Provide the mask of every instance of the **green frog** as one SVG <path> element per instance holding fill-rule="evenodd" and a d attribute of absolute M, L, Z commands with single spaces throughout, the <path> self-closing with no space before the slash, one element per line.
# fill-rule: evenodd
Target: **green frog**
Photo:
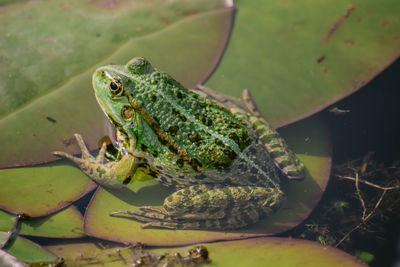
<path fill-rule="evenodd" d="M 282 178 L 301 179 L 304 175 L 304 167 L 273 127 L 262 118 L 247 90 L 243 91 L 241 99 L 225 96 L 202 86 L 195 90 L 188 90 L 166 73 L 156 69 L 144 58 L 136 57 L 124 65 L 112 65 L 101 67 L 93 73 L 93 86 L 98 103 L 117 131 L 118 154 L 116 160 L 105 161 L 106 146 L 104 142 L 96 158 L 90 155 L 81 136 L 74 134 L 82 151 L 81 159 L 61 151 L 53 154 L 73 160 L 89 177 L 102 186 L 113 188 L 119 188 L 131 182 L 138 168 L 143 168 L 163 185 L 176 187 L 175 192 L 165 198 L 162 208 L 144 206 L 136 210 L 127 210 L 115 211 L 110 215 L 125 214 L 143 223 L 142 228 L 151 227 L 174 229 L 212 229 L 216 230 L 237 229 L 257 222 L 262 218 L 268 216 L 281 207 L 286 198 L 280 187 L 280 182 Z"/>

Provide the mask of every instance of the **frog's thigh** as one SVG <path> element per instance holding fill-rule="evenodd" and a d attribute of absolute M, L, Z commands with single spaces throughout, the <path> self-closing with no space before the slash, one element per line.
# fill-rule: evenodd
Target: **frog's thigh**
<path fill-rule="evenodd" d="M 209 187 L 206 191 L 207 186 L 202 185 L 198 186 L 192 186 L 175 192 L 165 199 L 164 204 L 164 208 L 168 215 L 175 219 L 192 220 L 205 220 L 216 219 L 228 221 L 230 217 L 247 222 L 245 224 L 257 222 L 261 217 L 269 214 L 280 207 L 285 198 L 281 190 L 274 188 L 243 186 L 216 188 Z"/>

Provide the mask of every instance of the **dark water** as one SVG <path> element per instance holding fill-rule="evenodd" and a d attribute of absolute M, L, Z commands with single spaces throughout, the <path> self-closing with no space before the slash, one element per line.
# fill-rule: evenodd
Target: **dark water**
<path fill-rule="evenodd" d="M 400 159 L 400 60 L 398 60 L 364 87 L 352 95 L 333 105 L 325 110 L 327 120 L 330 126 L 333 140 L 333 164 L 340 164 L 353 159 L 361 158 L 370 152 L 374 152 L 372 160 L 380 164 L 391 164 Z M 382 211 L 385 219 L 373 218 L 373 228 L 376 232 L 367 230 L 364 232 L 351 234 L 351 246 L 339 247 L 352 254 L 357 250 L 366 251 L 374 255 L 374 259 L 369 265 L 374 266 L 400 266 L 400 200 L 399 192 L 393 202 L 397 202 L 394 210 Z M 336 221 L 335 217 L 322 219 L 317 217 L 324 213 L 323 208 L 329 203 L 333 203 L 333 199 L 344 199 L 347 190 L 354 192 L 354 183 L 341 181 L 331 178 L 325 194 L 319 206 L 305 223 L 287 234 L 291 236 L 304 238 L 304 225 L 308 223 L 322 221 L 334 224 L 344 223 Z M 351 110 L 343 115 L 335 115 L 329 112 L 330 107 L 337 107 L 343 110 Z M 378 195 L 379 190 L 366 191 L 364 196 L 367 200 L 373 194 Z M 354 206 L 360 207 L 360 203 L 354 193 L 350 200 Z M 349 213 L 349 217 L 360 213 L 361 209 L 355 212 Z M 305 235 L 306 239 L 310 237 Z"/>
<path fill-rule="evenodd" d="M 349 109 L 352 111 L 343 116 L 331 116 L 331 121 L 334 145 L 334 157 L 337 162 L 343 161 L 365 155 L 368 151 L 375 151 L 375 159 L 386 161 L 400 160 L 400 60 L 398 60 L 363 88 L 354 94 L 334 105 L 342 109 Z"/>

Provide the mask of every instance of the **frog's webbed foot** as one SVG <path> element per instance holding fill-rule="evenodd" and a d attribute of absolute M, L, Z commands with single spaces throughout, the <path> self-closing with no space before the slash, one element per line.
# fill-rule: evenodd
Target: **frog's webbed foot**
<path fill-rule="evenodd" d="M 137 167 L 134 156 L 129 155 L 123 156 L 118 162 L 110 162 L 104 163 L 106 148 L 106 143 L 103 144 L 97 156 L 93 157 L 88 150 L 82 138 L 79 134 L 74 134 L 82 153 L 81 158 L 77 157 L 65 152 L 59 151 L 52 152 L 54 155 L 66 158 L 72 161 L 93 180 L 104 186 L 115 188 L 120 188 L 131 179 L 133 173 Z"/>
<path fill-rule="evenodd" d="M 81 135 L 77 134 L 73 134 L 81 150 L 81 158 L 76 157 L 68 153 L 61 151 L 57 151 L 53 152 L 53 155 L 66 158 L 72 161 L 78 165 L 83 170 L 88 163 L 93 163 L 102 164 L 104 161 L 104 157 L 106 149 L 106 143 L 104 142 L 96 158 L 91 155 L 86 146 Z"/>
<path fill-rule="evenodd" d="M 285 199 L 284 194 L 279 189 L 275 188 L 255 187 L 247 186 L 216 188 L 204 185 L 198 185 L 179 190 L 166 198 L 164 202 L 163 208 L 159 208 L 148 206 L 139 207 L 139 210 L 123 210 L 112 212 L 110 216 L 123 215 L 128 215 L 132 218 L 143 223 L 142 228 L 154 227 L 172 229 L 213 229 L 220 230 L 240 228 L 259 221 L 263 217 L 272 213 L 280 207 Z"/>
<path fill-rule="evenodd" d="M 150 206 L 144 206 L 139 208 L 139 211 L 135 210 L 121 210 L 110 213 L 110 216 L 113 216 L 123 214 L 129 215 L 132 218 L 144 223 L 141 227 L 142 229 L 154 227 L 170 229 L 179 229 L 179 223 L 169 216 L 165 210 Z"/>
<path fill-rule="evenodd" d="M 210 230 L 215 229 L 219 230 L 226 229 L 234 229 L 243 227 L 249 224 L 243 220 L 240 216 L 233 216 L 228 219 L 220 218 L 222 219 L 206 219 L 194 218 L 190 219 L 182 218 L 177 218 L 168 214 L 165 210 L 149 206 L 144 206 L 139 208 L 139 211 L 135 210 L 121 210 L 110 213 L 111 216 L 116 216 L 123 214 L 130 216 L 128 217 L 143 223 L 141 226 L 142 229 L 153 228 L 161 228 L 174 230 L 179 229 L 193 229 L 197 230 L 202 229 L 208 229 Z"/>

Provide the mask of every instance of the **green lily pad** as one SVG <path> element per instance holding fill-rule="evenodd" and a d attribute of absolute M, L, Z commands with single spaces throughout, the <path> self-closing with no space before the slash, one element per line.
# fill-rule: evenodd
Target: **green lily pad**
<path fill-rule="evenodd" d="M 58 162 L 42 166 L 8 169 L 0 169 L 0 208 L 14 214 L 23 214 L 32 217 L 44 216 L 50 214 L 67 206 L 72 202 L 78 199 L 96 187 L 96 184 L 91 181 L 87 176 L 74 166 L 70 165 L 67 161 L 60 161 Z"/>
<path fill-rule="evenodd" d="M 153 181 L 131 184 L 128 190 L 113 191 L 100 188 L 96 191 L 86 211 L 84 219 L 84 230 L 86 234 L 100 238 L 124 243 L 141 242 L 148 245 L 161 246 L 170 246 L 217 240 L 223 240 L 243 238 L 247 237 L 269 235 L 285 231 L 302 222 L 311 212 L 319 200 L 327 184 L 330 172 L 331 154 L 328 132 L 320 117 L 314 117 L 282 129 L 282 134 L 307 168 L 308 174 L 304 180 L 287 182 L 283 186 L 288 198 L 285 206 L 274 215 L 244 229 L 233 231 L 222 231 L 178 230 L 156 229 L 142 229 L 139 222 L 125 217 L 110 217 L 110 213 L 117 210 L 134 209 L 144 205 L 161 206 L 165 197 L 172 193 L 172 189 L 168 189 Z"/>
<path fill-rule="evenodd" d="M 273 125 L 278 126 L 303 118 L 318 111 L 355 91 L 368 82 L 400 56 L 400 5 L 398 0 L 387 0 L 383 4 L 374 0 L 336 1 L 317 1 L 313 0 L 285 1 L 237 0 L 238 11 L 229 45 L 216 71 L 207 83 L 207 86 L 224 93 L 236 96 L 245 88 L 249 89 L 258 103 L 269 103 L 261 107 L 261 111 Z"/>
<path fill-rule="evenodd" d="M 36 236 L 56 238 L 76 238 L 84 236 L 83 229 L 83 219 L 81 214 L 75 206 L 71 205 L 71 206 L 51 215 L 43 217 L 23 220 L 21 224 L 20 234 L 23 235 Z"/>
<path fill-rule="evenodd" d="M 322 245 L 318 243 L 305 240 L 282 238 L 256 238 L 244 240 L 203 244 L 208 250 L 211 261 L 207 266 L 298 266 L 304 265 L 309 266 L 367 266 L 356 258 L 338 249 L 331 247 Z M 128 248 L 117 248 L 102 250 L 96 244 L 90 243 L 80 243 L 78 244 L 71 244 L 48 246 L 48 249 L 60 257 L 63 257 L 67 266 L 74 266 L 91 265 L 96 264 L 117 267 L 126 265 L 133 262 L 132 250 Z M 150 252 L 155 252 L 161 254 L 168 252 L 172 256 L 177 252 L 184 256 L 189 249 L 196 246 L 192 245 L 187 247 L 183 247 L 166 249 L 151 249 Z"/>
<path fill-rule="evenodd" d="M 3 249 L 10 254 L 22 261 L 31 265 L 36 265 L 43 264 L 41 265 L 49 264 L 53 264 L 57 263 L 61 260 L 46 249 L 31 241 L 22 237 L 18 236 L 11 242 L 8 242 L 6 246 Z"/>
<path fill-rule="evenodd" d="M 18 220 L 17 216 L 7 213 L 1 210 L 0 211 L 0 249 L 5 245 L 11 236 L 15 228 L 18 221 Z"/>
<path fill-rule="evenodd" d="M 222 242 L 207 244 L 203 244 L 209 251 L 212 262 L 209 266 L 282 266 L 301 266 L 306 265 L 307 267 L 318 266 L 368 266 L 356 258 L 336 248 L 322 245 L 319 243 L 305 240 L 286 238 L 269 237 L 267 238 L 259 238 L 236 241 Z M 154 252 L 171 252 L 175 249 L 158 249 Z M 180 248 L 179 251 L 183 254 L 190 247 Z"/>
<path fill-rule="evenodd" d="M 112 62 L 120 64 L 127 63 L 133 56 L 146 56 L 157 66 L 168 71 L 186 85 L 191 86 L 200 82 L 213 70 L 222 53 L 230 32 L 233 9 L 222 1 L 209 0 L 201 1 L 163 1 L 159 0 L 123 1 L 110 2 L 106 1 L 78 1 L 49 0 L 45 1 L 27 1 L 12 5 L 3 4 L 0 10 L 0 34 L 4 37 L 0 43 L 0 130 L 0 142 L 5 153 L 0 153 L 0 168 L 39 163 L 56 159 L 50 152 L 59 150 L 77 154 L 79 150 L 73 138 L 73 133 L 78 132 L 84 136 L 90 148 L 95 150 L 98 141 L 107 131 L 104 126 L 105 118 L 95 99 L 91 84 L 91 76 L 95 68 Z"/>

